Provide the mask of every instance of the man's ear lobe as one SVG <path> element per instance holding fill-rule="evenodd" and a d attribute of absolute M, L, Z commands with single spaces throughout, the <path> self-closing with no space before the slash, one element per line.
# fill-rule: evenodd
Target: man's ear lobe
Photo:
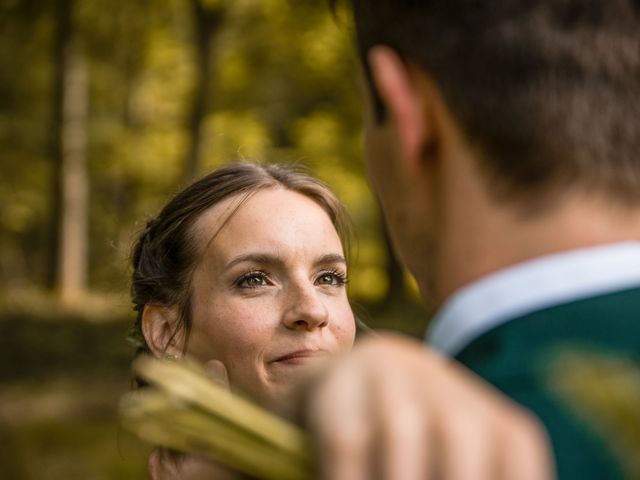
<path fill-rule="evenodd" d="M 179 318 L 178 307 L 170 307 L 149 305 L 145 305 L 143 312 L 141 325 L 143 334 L 148 346 L 154 355 L 159 357 L 168 356 L 181 356 L 183 352 L 184 342 L 184 330 L 180 323 Z"/>
<path fill-rule="evenodd" d="M 428 135 L 426 128 L 431 127 L 426 124 L 424 105 L 424 100 L 419 89 L 411 75 L 411 71 L 396 52 L 387 46 L 375 46 L 368 52 L 368 60 L 372 78 L 377 92 L 388 110 L 397 133 L 405 159 L 412 170 L 418 167 Z"/>

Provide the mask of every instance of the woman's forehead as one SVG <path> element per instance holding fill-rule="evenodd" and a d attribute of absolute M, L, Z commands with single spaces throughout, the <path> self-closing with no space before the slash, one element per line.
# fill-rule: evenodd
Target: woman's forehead
<path fill-rule="evenodd" d="M 335 228 L 326 212 L 313 200 L 299 193 L 281 188 L 272 188 L 253 192 L 249 195 L 236 195 L 212 207 L 203 213 L 196 223 L 195 230 L 200 251 L 207 255 L 224 256 L 237 254 L 241 250 L 249 250 L 258 248 L 262 250 L 296 249 L 302 251 L 330 250 L 342 254 L 342 246 Z"/>

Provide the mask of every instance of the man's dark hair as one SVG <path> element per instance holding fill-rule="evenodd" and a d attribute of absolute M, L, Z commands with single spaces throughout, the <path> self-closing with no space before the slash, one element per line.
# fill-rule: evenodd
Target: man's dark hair
<path fill-rule="evenodd" d="M 524 202 L 541 201 L 574 184 L 604 193 L 610 198 L 629 204 L 640 204 L 640 0 L 502 0 L 488 1 L 466 0 L 352 0 L 359 49 L 363 58 L 372 46 L 382 44 L 393 48 L 403 59 L 418 65 L 434 78 L 471 145 L 482 153 L 482 167 L 497 198 L 521 198 Z"/>

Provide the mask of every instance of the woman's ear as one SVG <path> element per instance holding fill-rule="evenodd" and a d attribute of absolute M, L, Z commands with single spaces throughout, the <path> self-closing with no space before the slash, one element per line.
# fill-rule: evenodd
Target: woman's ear
<path fill-rule="evenodd" d="M 429 143 L 431 139 L 433 125 L 427 122 L 427 111 L 425 107 L 428 100 L 425 96 L 429 93 L 418 80 L 414 70 L 410 68 L 393 49 L 385 46 L 375 46 L 369 51 L 368 60 L 373 83 L 377 92 L 390 114 L 390 120 L 395 130 L 410 173 L 414 173 L 420 165 L 425 145 Z"/>
<path fill-rule="evenodd" d="M 141 325 L 143 334 L 147 344 L 154 355 L 158 357 L 171 356 L 177 357 L 182 356 L 183 352 L 185 337 L 184 330 L 180 324 L 180 316 L 177 307 L 170 307 L 150 305 L 145 305 L 143 312 Z"/>

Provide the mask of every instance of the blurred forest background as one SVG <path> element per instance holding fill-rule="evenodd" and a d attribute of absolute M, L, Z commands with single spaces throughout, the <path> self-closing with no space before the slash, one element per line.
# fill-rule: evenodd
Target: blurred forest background
<path fill-rule="evenodd" d="M 421 336 L 427 316 L 418 304 L 415 288 L 392 255 L 363 171 L 357 67 L 348 17 L 339 11 L 333 16 L 324 1 L 302 0 L 59 0 L 4 0 L 0 8 L 0 166 L 0 479 L 143 478 L 146 448 L 120 432 L 116 412 L 118 397 L 129 388 L 128 366 L 133 348 L 124 341 L 134 317 L 128 297 L 128 254 L 137 233 L 166 200 L 192 179 L 229 161 L 242 159 L 303 164 L 334 188 L 351 212 L 357 234 L 352 260 L 350 295 L 358 314 L 374 327 L 392 328 Z"/>

